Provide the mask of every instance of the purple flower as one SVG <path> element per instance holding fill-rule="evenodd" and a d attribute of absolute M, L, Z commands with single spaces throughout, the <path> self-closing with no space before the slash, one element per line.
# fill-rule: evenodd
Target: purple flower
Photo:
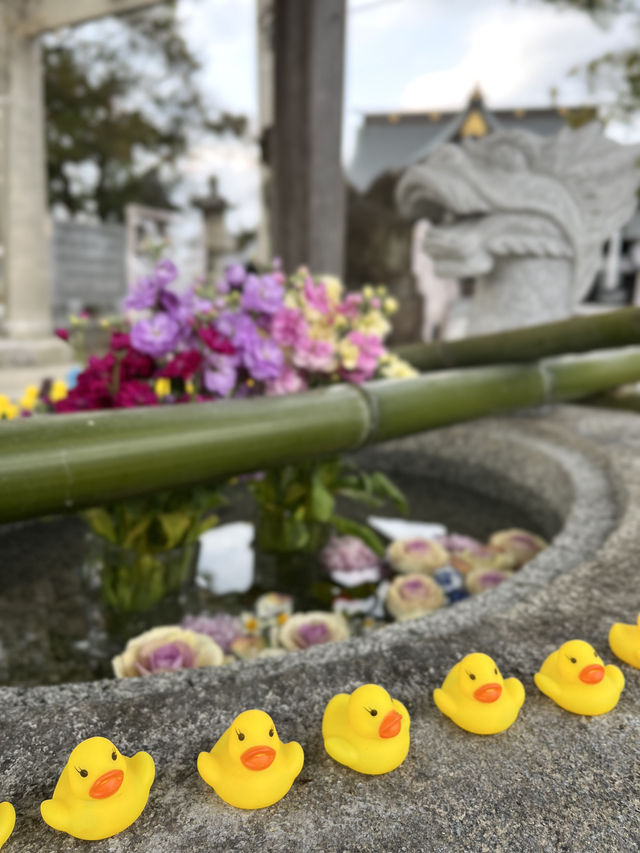
<path fill-rule="evenodd" d="M 282 351 L 274 341 L 268 338 L 261 338 L 257 333 L 255 338 L 249 340 L 243 354 L 243 362 L 253 378 L 259 381 L 273 380 L 280 376 L 284 361 L 284 357 Z"/>
<path fill-rule="evenodd" d="M 282 306 L 284 291 L 283 287 L 272 275 L 265 275 L 261 277 L 254 275 L 249 275 L 245 282 L 242 299 L 242 304 L 245 309 L 274 315 Z"/>
<path fill-rule="evenodd" d="M 241 264 L 231 264 L 225 271 L 225 279 L 227 283 L 233 287 L 237 287 L 242 286 L 247 276 L 245 269 Z"/>
<path fill-rule="evenodd" d="M 211 392 L 226 397 L 230 395 L 237 381 L 237 357 L 218 353 L 212 353 L 207 355 L 207 363 L 209 366 L 205 368 L 203 376 L 205 387 Z"/>
<path fill-rule="evenodd" d="M 131 343 L 134 348 L 141 352 L 156 358 L 163 356 L 175 348 L 180 336 L 180 326 L 177 320 L 166 314 L 160 313 L 148 319 L 142 319 L 135 323 L 131 331 Z"/>
<path fill-rule="evenodd" d="M 321 563 L 328 572 L 355 572 L 364 569 L 380 567 L 380 559 L 360 538 L 352 536 L 333 536 L 320 554 Z"/>
<path fill-rule="evenodd" d="M 186 615 L 181 622 L 181 626 L 197 633 L 207 635 L 217 643 L 225 653 L 229 655 L 233 641 L 243 633 L 239 620 L 227 613 L 217 613 L 211 616 L 203 615 L 196 616 L 192 615 Z"/>
<path fill-rule="evenodd" d="M 156 266 L 152 274 L 152 277 L 158 287 L 163 288 L 177 278 L 178 272 L 177 268 L 171 260 L 167 259 L 162 259 Z"/>
<path fill-rule="evenodd" d="M 455 533 L 436 537 L 438 542 L 450 553 L 456 553 L 464 551 L 477 556 L 485 555 L 489 552 L 488 548 L 476 539 L 472 537 Z"/>
<path fill-rule="evenodd" d="M 158 294 L 159 286 L 153 278 L 149 277 L 141 277 L 136 283 L 134 289 L 125 299 L 123 303 L 124 310 L 141 310 L 152 307 L 155 305 Z"/>
<path fill-rule="evenodd" d="M 327 642 L 330 636 L 328 626 L 323 623 L 308 623 L 300 626 L 298 630 L 298 636 L 305 646 L 314 645 Z"/>

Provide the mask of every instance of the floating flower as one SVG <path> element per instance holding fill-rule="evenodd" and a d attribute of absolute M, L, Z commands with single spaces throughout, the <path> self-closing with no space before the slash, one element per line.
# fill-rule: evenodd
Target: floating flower
<path fill-rule="evenodd" d="M 281 628 L 279 635 L 279 641 L 282 646 L 290 651 L 302 650 L 314 645 L 341 641 L 347 639 L 350 634 L 347 622 L 342 615 L 318 611 L 313 612 L 293 614 Z"/>
<path fill-rule="evenodd" d="M 358 586 L 364 583 L 376 582 L 380 580 L 382 573 L 381 559 L 359 538 L 352 536 L 334 536 L 329 541 L 320 554 L 320 561 L 333 580 L 342 585 L 348 587 Z"/>
<path fill-rule="evenodd" d="M 427 574 L 447 564 L 449 557 L 447 552 L 440 543 L 432 539 L 420 538 L 405 540 L 397 540 L 391 543 L 387 549 L 386 556 L 392 568 L 397 572 L 410 573 L 423 573 Z"/>
<path fill-rule="evenodd" d="M 512 576 L 509 572 L 496 569 L 492 569 L 476 568 L 467 575 L 465 579 L 465 586 L 470 593 L 475 595 L 494 588 Z"/>
<path fill-rule="evenodd" d="M 174 625 L 157 627 L 129 640 L 123 652 L 112 659 L 112 666 L 116 677 L 132 677 L 160 672 L 169 672 L 177 670 L 222 665 L 224 657 L 221 647 L 206 635 L 182 628 Z"/>
<path fill-rule="evenodd" d="M 287 620 L 293 611 L 293 597 L 286 594 L 275 592 L 270 592 L 259 596 L 255 603 L 254 608 L 256 616 L 259 622 L 263 624 L 284 624 Z"/>
<path fill-rule="evenodd" d="M 266 642 L 263 637 L 255 635 L 242 635 L 233 640 L 231 644 L 230 651 L 237 657 L 244 660 L 254 659 L 260 656 L 262 652 L 266 649 Z"/>
<path fill-rule="evenodd" d="M 476 548 L 472 551 L 462 550 L 451 555 L 449 559 L 451 565 L 464 576 L 477 569 L 494 570 L 509 572 L 516 568 L 516 563 L 512 554 L 496 550 L 487 546 Z"/>
<path fill-rule="evenodd" d="M 539 536 L 522 529 L 513 528 L 494 533 L 489 540 L 489 545 L 504 554 L 512 555 L 517 568 L 530 560 L 541 550 L 547 547 L 547 542 Z"/>
<path fill-rule="evenodd" d="M 456 554 L 462 552 L 466 552 L 477 555 L 488 555 L 488 550 L 487 546 L 478 540 L 469 536 L 456 533 L 436 537 L 437 541 L 451 554 Z"/>
<path fill-rule="evenodd" d="M 409 574 L 404 576 L 398 576 L 390 584 L 385 597 L 385 605 L 390 614 L 398 621 L 404 621 L 416 618 L 441 607 L 445 602 L 445 596 L 441 587 L 431 578 L 422 574 Z"/>
<path fill-rule="evenodd" d="M 201 634 L 207 635 L 219 645 L 226 655 L 230 652 L 233 641 L 242 635 L 242 627 L 239 619 L 229 614 L 221 612 L 210 615 L 202 614 L 197 616 L 193 615 L 186 615 L 180 623 L 182 627 Z"/>

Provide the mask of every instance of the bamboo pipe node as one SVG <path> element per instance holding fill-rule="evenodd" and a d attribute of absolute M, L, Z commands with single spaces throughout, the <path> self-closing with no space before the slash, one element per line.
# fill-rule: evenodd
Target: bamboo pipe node
<path fill-rule="evenodd" d="M 553 372 L 549 364 L 546 359 L 541 359 L 538 363 L 538 372 L 541 380 L 542 400 L 540 404 L 545 405 L 555 402 L 554 398 L 555 380 Z"/>
<path fill-rule="evenodd" d="M 378 432 L 378 428 L 380 423 L 380 409 L 377 397 L 369 392 L 364 385 L 354 384 L 350 387 L 357 392 L 363 400 L 366 406 L 368 415 L 366 427 L 366 431 L 360 446 L 366 446 L 370 441 L 374 440 Z"/>

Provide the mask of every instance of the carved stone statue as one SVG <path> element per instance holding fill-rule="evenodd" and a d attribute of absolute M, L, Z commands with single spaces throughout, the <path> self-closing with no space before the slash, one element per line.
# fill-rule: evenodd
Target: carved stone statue
<path fill-rule="evenodd" d="M 636 162 L 640 157 L 640 146 L 623 146 L 605 138 L 597 122 L 576 130 L 565 128 L 550 139 L 519 130 L 499 130 L 482 139 L 441 145 L 422 162 L 407 169 L 397 187 L 397 202 L 404 215 L 414 218 L 425 217 L 434 222 L 425 239 L 424 248 L 434 261 L 436 273 L 445 278 L 478 278 L 471 309 L 469 333 L 476 334 L 567 318 L 588 292 L 601 262 L 602 243 L 630 219 L 637 204 L 636 191 L 640 178 Z"/>

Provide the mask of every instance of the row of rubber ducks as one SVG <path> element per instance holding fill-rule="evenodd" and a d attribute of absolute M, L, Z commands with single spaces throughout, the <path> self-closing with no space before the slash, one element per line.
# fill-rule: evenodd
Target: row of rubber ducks
<path fill-rule="evenodd" d="M 131 758 L 122 755 L 109 739 L 94 736 L 78 744 L 72 752 L 54 790 L 52 798 L 41 803 L 41 815 L 48 826 L 83 840 L 110 838 L 135 822 L 145 807 L 155 775 L 155 763 L 147 752 L 139 752 Z M 298 742 L 282 743 L 270 715 L 254 708 L 240 713 L 210 750 L 199 754 L 196 766 L 201 777 L 228 804 L 243 809 L 260 809 L 274 804 L 285 796 L 303 767 L 304 751 Z M 341 693 L 330 699 L 323 716 L 322 733 L 326 751 L 334 760 L 360 773 L 378 775 L 392 771 L 404 761 L 409 749 L 410 718 L 407 709 L 380 685 L 366 684 L 349 694 Z M 471 653 L 455 664 L 433 696 L 438 709 L 460 727 L 475 734 L 489 735 L 504 731 L 514 723 L 526 696 L 522 683 L 515 677 L 504 679 L 492 658 L 482 653 Z M 570 640 L 549 655 L 533 678 L 538 688 L 562 708 L 575 714 L 602 715 L 615 707 L 625 684 L 620 668 L 604 664 L 594 648 L 583 640 Z M 608 638 L 613 652 L 628 664 L 640 669 L 640 615 L 637 625 L 614 624 Z M 0 848 L 14 829 L 15 814 L 12 804 L 0 803 Z"/>

